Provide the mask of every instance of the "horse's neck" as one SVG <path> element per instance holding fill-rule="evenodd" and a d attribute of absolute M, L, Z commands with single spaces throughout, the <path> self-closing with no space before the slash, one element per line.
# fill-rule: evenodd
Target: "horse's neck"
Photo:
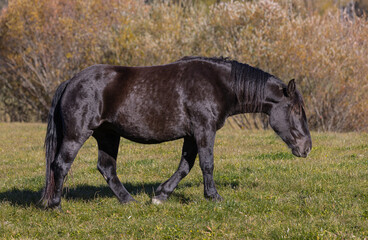
<path fill-rule="evenodd" d="M 271 109 L 274 104 L 280 101 L 283 95 L 283 89 L 287 86 L 279 80 L 275 78 L 271 77 L 266 83 L 264 87 L 264 89 L 263 98 L 258 102 L 258 106 L 253 106 L 254 103 L 248 102 L 242 102 L 240 98 L 235 101 L 235 106 L 233 107 L 233 111 L 230 115 L 242 114 L 247 113 L 264 113 L 268 115 Z"/>

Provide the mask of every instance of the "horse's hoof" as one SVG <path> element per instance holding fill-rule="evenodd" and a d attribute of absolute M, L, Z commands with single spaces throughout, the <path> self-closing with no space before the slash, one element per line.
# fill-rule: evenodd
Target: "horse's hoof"
<path fill-rule="evenodd" d="M 206 199 L 216 202 L 220 202 L 224 200 L 223 199 L 218 193 L 212 196 L 205 196 Z"/>
<path fill-rule="evenodd" d="M 45 210 L 46 209 L 55 209 L 61 211 L 61 208 L 60 201 L 50 200 L 46 201 L 43 201 L 45 202 L 41 203 Z"/>
<path fill-rule="evenodd" d="M 64 212 L 61 207 L 61 205 L 59 205 L 54 208 L 54 209 L 60 212 L 60 213 L 64 213 Z"/>
<path fill-rule="evenodd" d="M 61 213 L 65 213 L 64 212 L 62 209 L 61 205 L 60 204 L 58 205 L 48 206 L 44 208 L 47 210 L 56 211 Z"/>
<path fill-rule="evenodd" d="M 153 197 L 152 200 L 152 204 L 156 205 L 160 205 L 164 203 L 164 200 L 162 200 L 156 197 Z"/>
<path fill-rule="evenodd" d="M 134 199 L 134 198 L 130 196 L 130 197 L 119 202 L 122 204 L 139 203 Z"/>
<path fill-rule="evenodd" d="M 219 194 L 218 197 L 212 199 L 212 201 L 219 202 L 223 201 L 223 196 L 222 198 Z"/>

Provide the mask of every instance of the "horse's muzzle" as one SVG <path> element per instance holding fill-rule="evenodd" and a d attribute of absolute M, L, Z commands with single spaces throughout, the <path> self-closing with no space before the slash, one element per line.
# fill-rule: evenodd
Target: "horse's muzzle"
<path fill-rule="evenodd" d="M 299 151 L 301 150 L 297 147 L 296 147 L 292 149 L 293 156 L 294 155 L 298 157 L 301 157 L 306 158 L 310 152 L 311 151 L 311 147 L 307 147 L 304 151 Z"/>

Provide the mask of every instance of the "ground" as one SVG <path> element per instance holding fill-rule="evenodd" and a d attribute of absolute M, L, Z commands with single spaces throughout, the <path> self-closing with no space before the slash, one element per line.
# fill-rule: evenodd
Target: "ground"
<path fill-rule="evenodd" d="M 119 204 L 97 169 L 97 149 L 95 140 L 91 139 L 84 145 L 77 157 L 68 178 L 62 203 L 62 211 L 42 209 L 37 203 L 44 183 L 45 165 L 43 143 L 46 128 L 46 124 L 0 123 L 0 239 L 18 238 L 23 239 L 189 239 L 329 239 L 363 239 L 368 237 L 368 133 L 322 133 L 312 132 L 313 150 L 308 158 L 295 158 L 284 143 L 271 131 L 254 131 L 234 129 L 227 125 L 217 133 L 215 149 L 215 171 L 214 178 L 220 194 L 224 197 L 224 201 L 219 203 L 204 200 L 201 172 L 197 161 L 191 173 L 179 185 L 167 203 L 158 206 L 151 204 L 151 199 L 157 186 L 171 176 L 176 169 L 179 162 L 182 140 L 156 145 L 141 145 L 122 139 L 120 146 L 118 160 L 118 176 L 139 203 L 124 205 Z"/>

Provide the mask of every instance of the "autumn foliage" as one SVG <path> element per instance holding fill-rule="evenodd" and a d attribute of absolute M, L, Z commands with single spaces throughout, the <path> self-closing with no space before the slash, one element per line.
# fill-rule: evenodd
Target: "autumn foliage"
<path fill-rule="evenodd" d="M 143 1 L 133 0 L 14 0 L 9 2 L 8 8 L 3 9 L 0 20 L 0 121 L 33 121 L 42 120 L 46 118 L 51 99 L 58 84 L 70 78 L 76 73 L 87 66 L 99 63 L 123 65 L 150 65 L 167 63 L 178 59 L 185 55 L 224 56 L 256 66 L 277 76 L 286 81 L 295 78 L 303 94 L 310 125 L 313 129 L 344 131 L 368 131 L 368 121 L 368 27 L 366 18 L 357 18 L 352 21 L 343 21 L 337 7 L 332 4 L 317 8 L 303 2 L 310 2 L 299 0 L 278 2 L 269 0 L 251 1 L 209 1 L 205 4 L 194 1 L 179 1 L 168 3 L 164 1 L 154 1 L 148 4 Z M 310 1 L 318 3 L 329 1 Z"/>

